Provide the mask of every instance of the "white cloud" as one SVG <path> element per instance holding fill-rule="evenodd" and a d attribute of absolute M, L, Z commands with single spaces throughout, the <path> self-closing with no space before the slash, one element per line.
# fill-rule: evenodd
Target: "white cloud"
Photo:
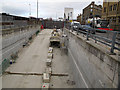
<path fill-rule="evenodd" d="M 74 8 L 74 18 L 76 18 L 76 16 L 80 13 L 82 13 L 82 9 L 86 7 L 87 5 L 91 3 L 91 1 L 95 1 L 96 3 L 101 4 L 102 1 L 100 0 L 38 0 L 39 2 L 39 17 L 48 18 L 46 17 L 50 18 L 48 17 L 56 18 L 56 16 L 59 17 L 63 17 L 64 9 L 64 7 L 69 7 Z M 30 12 L 30 8 L 29 4 L 31 4 L 31 15 L 35 17 L 38 15 L 36 15 L 37 9 L 36 11 L 37 6 L 36 8 L 37 4 L 37 0 L 2 0 L 2 12 L 3 12 L 16 15 L 26 16 L 28 17 Z"/>

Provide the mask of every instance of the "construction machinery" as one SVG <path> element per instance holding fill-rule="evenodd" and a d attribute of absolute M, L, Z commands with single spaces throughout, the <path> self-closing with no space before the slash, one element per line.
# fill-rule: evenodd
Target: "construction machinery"
<path fill-rule="evenodd" d="M 51 34 L 50 41 L 50 46 L 55 46 L 60 47 L 61 34 L 60 31 L 59 31 L 56 29 L 54 29 Z"/>

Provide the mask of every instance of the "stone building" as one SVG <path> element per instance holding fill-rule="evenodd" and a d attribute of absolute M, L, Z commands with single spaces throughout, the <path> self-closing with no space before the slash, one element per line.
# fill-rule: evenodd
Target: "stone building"
<path fill-rule="evenodd" d="M 102 15 L 102 19 L 110 21 L 109 22 L 110 28 L 113 28 L 115 30 L 119 30 L 120 32 L 120 1 L 118 0 L 119 1 L 116 0 L 116 2 L 109 2 L 109 0 L 104 0 L 103 5 Z"/>
<path fill-rule="evenodd" d="M 86 24 L 85 23 L 88 18 L 98 17 L 101 17 L 102 15 L 102 6 L 100 5 L 96 5 L 95 2 L 91 2 L 91 4 L 90 4 L 86 7 L 83 9 L 83 15 L 82 24 Z"/>
<path fill-rule="evenodd" d="M 77 17 L 77 21 L 81 23 L 79 24 L 82 24 L 82 14 L 79 14 Z"/>
<path fill-rule="evenodd" d="M 65 21 L 69 20 L 73 20 L 73 8 L 64 8 L 64 19 Z"/>

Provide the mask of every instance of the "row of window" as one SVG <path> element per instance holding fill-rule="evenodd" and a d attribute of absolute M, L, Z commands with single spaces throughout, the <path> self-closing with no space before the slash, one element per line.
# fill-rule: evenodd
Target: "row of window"
<path fill-rule="evenodd" d="M 115 5 L 110 5 L 109 7 L 109 11 L 116 11 L 117 9 L 117 4 L 113 4 Z M 104 7 L 104 12 L 107 12 L 107 7 Z"/>
<path fill-rule="evenodd" d="M 110 22 L 117 22 L 118 21 L 120 24 L 120 15 L 118 18 L 114 17 L 109 18 Z M 117 19 L 118 19 L 119 20 L 117 20 Z"/>

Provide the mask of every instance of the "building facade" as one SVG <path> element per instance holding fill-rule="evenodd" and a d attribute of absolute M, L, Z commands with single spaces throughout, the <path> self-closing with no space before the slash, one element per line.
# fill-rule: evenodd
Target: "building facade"
<path fill-rule="evenodd" d="M 79 24 L 82 24 L 82 14 L 79 14 L 77 17 L 77 21 L 81 23 Z"/>
<path fill-rule="evenodd" d="M 119 0 L 115 2 L 109 2 L 109 0 L 104 0 L 103 5 L 102 15 L 102 19 L 110 21 L 109 22 L 110 28 L 114 29 L 115 30 L 119 30 L 120 32 L 120 1 Z"/>
<path fill-rule="evenodd" d="M 73 20 L 73 8 L 64 8 L 64 19 L 65 21 L 69 20 Z"/>
<path fill-rule="evenodd" d="M 83 13 L 82 24 L 85 24 L 87 19 L 90 18 L 97 17 L 101 17 L 102 15 L 102 5 L 96 5 L 95 2 L 91 2 L 91 4 L 90 4 L 86 7 L 83 9 Z"/>

